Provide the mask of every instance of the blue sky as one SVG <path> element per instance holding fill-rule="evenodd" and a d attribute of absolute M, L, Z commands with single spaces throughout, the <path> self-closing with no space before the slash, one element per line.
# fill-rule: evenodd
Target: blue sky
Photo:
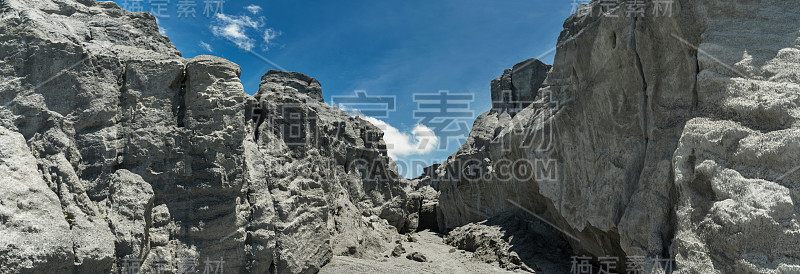
<path fill-rule="evenodd" d="M 573 8 L 573 0 L 511 0 L 497 1 L 479 0 L 331 1 L 211 1 L 207 10 L 206 0 L 116 0 L 121 7 L 132 10 L 150 11 L 159 17 L 159 26 L 186 58 L 204 54 L 221 56 L 242 66 L 241 79 L 247 93 L 256 93 L 261 75 L 272 68 L 301 72 L 317 79 L 322 83 L 325 100 L 330 103 L 332 96 L 352 96 L 356 90 L 364 90 L 370 96 L 395 96 L 396 110 L 370 121 L 381 124 L 388 136 L 387 143 L 396 143 L 394 157 L 403 162 L 401 171 L 406 177 L 417 176 L 424 165 L 442 161 L 459 148 L 461 140 L 449 139 L 445 148 L 416 145 L 415 131 L 431 130 L 430 125 L 419 126 L 420 119 L 412 113 L 420 108 L 413 98 L 414 93 L 436 94 L 440 91 L 473 94 L 473 100 L 468 102 L 472 117 L 461 120 L 471 128 L 474 117 L 491 108 L 489 82 L 516 63 L 537 56 L 545 63 L 551 64 L 554 57 L 552 50 L 565 20 Z M 433 127 L 433 132 L 438 136 L 442 129 Z M 191 16 L 192 2 L 195 16 Z M 446 141 L 437 137 L 439 144 Z"/>

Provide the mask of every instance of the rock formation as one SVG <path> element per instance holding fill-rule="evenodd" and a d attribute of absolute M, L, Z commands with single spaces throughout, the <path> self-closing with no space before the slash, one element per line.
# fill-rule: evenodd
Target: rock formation
<path fill-rule="evenodd" d="M 492 108 L 493 112 L 506 112 L 513 116 L 535 100 L 539 89 L 544 81 L 551 66 L 547 65 L 536 59 L 530 59 L 517 64 L 511 69 L 505 70 L 502 76 L 496 79 L 491 82 L 491 90 Z"/>
<path fill-rule="evenodd" d="M 648 1 L 641 10 L 635 6 L 642 1 L 620 0 L 613 8 L 594 0 L 565 21 L 552 67 L 532 59 L 516 65 L 491 83 L 492 109 L 478 117 L 466 143 L 444 163 L 426 169 L 426 175 L 410 183 L 398 175 L 377 127 L 324 103 L 320 82 L 302 73 L 267 71 L 255 96 L 244 94 L 238 65 L 209 55 L 184 59 L 149 14 L 126 12 L 113 3 L 87 0 L 0 1 L 0 273 L 90 273 L 119 272 L 140 267 L 147 272 L 186 272 L 211 267 L 229 272 L 313 273 L 335 258 L 371 269 L 365 261 L 386 253 L 387 260 L 426 261 L 420 271 L 436 269 L 464 270 L 450 265 L 434 265 L 446 258 L 461 258 L 438 245 L 432 232 L 408 245 L 407 257 L 388 258 L 401 233 L 433 228 L 447 233 L 449 243 L 512 267 L 541 258 L 525 256 L 513 248 L 539 244 L 593 257 L 616 256 L 622 273 L 631 256 L 670 259 L 679 273 L 800 272 L 800 206 L 800 35 L 799 6 L 788 0 L 708 0 Z"/>
<path fill-rule="evenodd" d="M 247 234 L 246 238 L 263 244 L 263 250 L 276 250 L 276 271 L 293 273 L 316 271 L 334 255 L 344 255 L 370 258 L 388 248 L 399 230 L 406 231 L 409 226 L 416 227 L 417 208 L 408 210 L 406 204 L 419 203 L 419 199 L 407 194 L 404 189 L 405 181 L 400 177 L 387 153 L 380 129 L 366 121 L 346 115 L 343 111 L 328 105 L 322 100 L 319 81 L 302 74 L 276 71 L 270 71 L 262 77 L 262 82 L 249 107 L 249 119 L 257 128 L 249 138 L 253 138 L 253 150 L 248 150 L 245 155 L 250 184 L 246 189 L 251 208 L 257 209 L 250 212 L 248 227 L 255 231 Z M 264 260 L 270 255 L 265 251 Z"/>
<path fill-rule="evenodd" d="M 716 273 L 791 272 L 800 270 L 798 189 L 800 157 L 800 78 L 798 67 L 800 59 L 799 6 L 785 1 L 743 1 L 675 0 L 668 15 L 663 3 L 650 2 L 639 12 L 629 13 L 634 1 L 622 1 L 611 10 L 597 0 L 581 8 L 588 12 L 575 14 L 566 21 L 558 43 L 555 61 L 540 89 L 519 91 L 510 94 L 535 94 L 534 101 L 518 113 L 506 112 L 504 102 L 478 118 L 468 141 L 429 177 L 439 188 L 440 227 L 447 230 L 509 212 L 530 211 L 552 222 L 578 254 L 618 257 L 621 269 L 629 256 L 674 259 L 674 269 L 682 273 Z M 505 89 L 514 85 L 517 73 L 513 69 L 491 84 Z M 524 72 L 536 79 L 544 70 Z"/>
<path fill-rule="evenodd" d="M 449 232 L 445 239 L 445 243 L 473 253 L 473 259 L 489 263 L 497 262 L 500 267 L 512 270 L 519 269 L 535 273 L 539 271 L 546 273 L 570 273 L 568 258 L 573 254 L 568 243 L 561 238 L 557 230 L 538 220 L 529 220 L 530 216 L 518 216 L 503 214 L 481 222 L 468 224 L 457 228 Z"/>
<path fill-rule="evenodd" d="M 120 272 L 141 266 L 143 271 L 201 271 L 208 266 L 228 272 L 315 272 L 335 254 L 367 258 L 387 249 L 400 228 L 417 226 L 407 207 L 389 208 L 398 204 L 420 204 L 404 192 L 405 182 L 386 153 L 381 131 L 367 122 L 350 116 L 322 102 L 320 82 L 302 74 L 271 71 L 263 77 L 260 89 L 254 97 L 245 94 L 239 80 L 240 68 L 227 60 L 207 55 L 185 60 L 165 36 L 159 34 L 154 16 L 126 11 L 111 2 L 62 0 L 52 1 L 1 0 L 0 7 L 0 52 L 4 52 L 0 66 L 0 205 L 0 273 Z"/>

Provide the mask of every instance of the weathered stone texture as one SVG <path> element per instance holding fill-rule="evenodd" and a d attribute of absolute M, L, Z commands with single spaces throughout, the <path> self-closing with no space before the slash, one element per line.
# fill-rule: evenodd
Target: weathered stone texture
<path fill-rule="evenodd" d="M 797 63 L 800 50 L 798 6 L 785 1 L 696 1 L 675 1 L 670 14 L 654 15 L 655 3 L 647 3 L 644 15 L 627 16 L 624 0 L 605 17 L 597 0 L 588 5 L 591 14 L 571 16 L 565 23 L 559 42 L 554 64 L 532 104 L 512 117 L 490 112 L 479 117 L 467 143 L 437 170 L 442 227 L 449 229 L 507 212 L 520 210 L 512 202 L 543 216 L 577 239 L 568 237 L 577 253 L 599 256 L 672 257 L 679 271 L 688 273 L 793 272 L 799 267 L 798 244 L 797 167 L 800 163 L 797 137 L 800 97 Z M 522 160 L 542 173 L 507 181 L 500 164 Z M 469 167 L 487 178 L 473 179 L 456 167 L 467 160 L 474 160 Z M 508 86 L 503 80 L 514 71 L 508 71 L 491 85 Z"/>
<path fill-rule="evenodd" d="M 404 180 L 398 176 L 375 127 L 323 103 L 320 83 L 300 73 L 268 72 L 255 99 L 243 92 L 238 64 L 210 55 L 185 60 L 165 36 L 159 34 L 154 16 L 124 11 L 111 2 L 79 1 L 33 1 L 1 0 L 0 5 L 0 123 L 0 198 L 0 272 L 118 272 L 131 265 L 141 264 L 143 271 L 176 271 L 189 260 L 201 271 L 206 260 L 224 260 L 224 272 L 314 272 L 335 255 L 370 257 L 386 249 L 400 226 L 417 226 L 412 212 L 398 211 L 398 228 L 377 217 L 388 203 L 408 204 Z M 254 101 L 274 104 L 295 103 L 303 111 L 315 114 L 320 128 L 311 128 L 306 132 L 323 134 L 319 144 L 291 145 L 279 133 L 249 119 Z M 358 160 L 380 163 L 384 170 L 361 170 L 344 164 Z M 375 174 L 384 174 L 382 181 L 369 180 Z M 347 129 L 335 138 L 334 130 Z"/>

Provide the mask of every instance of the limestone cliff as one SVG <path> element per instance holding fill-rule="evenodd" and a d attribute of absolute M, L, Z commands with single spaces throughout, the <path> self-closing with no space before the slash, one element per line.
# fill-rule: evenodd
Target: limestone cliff
<path fill-rule="evenodd" d="M 338 254 L 369 259 L 390 249 L 398 233 L 437 226 L 442 232 L 466 225 L 449 237 L 458 246 L 480 241 L 481 231 L 492 230 L 488 246 L 502 263 L 520 261 L 499 242 L 501 229 L 526 234 L 518 243 L 556 243 L 560 251 L 599 256 L 671 258 L 680 273 L 783 273 L 800 271 L 800 206 L 800 106 L 800 6 L 788 0 L 700 0 L 646 1 L 643 9 L 629 9 L 642 1 L 593 1 L 565 21 L 552 67 L 531 59 L 516 65 L 491 83 L 492 109 L 478 117 L 466 143 L 444 163 L 425 169 L 429 176 L 415 180 L 424 190 L 415 194 L 388 157 L 380 129 L 324 103 L 320 82 L 300 73 L 267 71 L 255 96 L 246 95 L 239 80 L 240 68 L 227 60 L 206 55 L 184 60 L 148 13 L 129 13 L 111 2 L 84 0 L 0 1 L 0 273 L 105 273 L 141 265 L 146 272 L 200 270 L 211 261 L 227 272 L 314 273 Z M 560 239 L 535 240 L 560 234 L 572 247 L 561 249 Z M 503 229 L 505 219 L 516 223 Z"/>
<path fill-rule="evenodd" d="M 530 210 L 555 225 L 579 254 L 622 257 L 672 258 L 679 273 L 721 273 L 788 272 L 800 270 L 798 189 L 800 157 L 800 32 L 799 7 L 788 1 L 751 0 L 745 1 L 685 0 L 673 1 L 668 15 L 658 3 L 648 1 L 641 12 L 629 13 L 634 1 L 622 1 L 612 9 L 596 0 L 566 20 L 557 47 L 555 62 L 538 90 L 531 90 L 534 100 L 518 113 L 491 111 L 479 117 L 466 144 L 433 172 L 433 184 L 439 187 L 440 226 L 445 230 L 506 213 Z M 503 86 L 507 75 L 517 77 L 513 69 L 491 84 Z M 543 71 L 525 73 L 535 76 Z"/>
<path fill-rule="evenodd" d="M 239 79 L 240 67 L 226 60 L 206 55 L 185 60 L 166 37 L 159 34 L 154 16 L 126 11 L 111 2 L 65 0 L 45 1 L 0 0 L 0 193 L 0 272 L 65 273 L 119 272 L 141 264 L 143 272 L 203 270 L 209 261 L 226 272 L 315 272 L 335 254 L 371 258 L 400 231 L 416 226 L 413 212 L 397 206 L 416 203 L 403 190 L 405 183 L 387 156 L 379 128 L 323 103 L 320 82 L 299 73 L 267 72 L 255 97 L 245 94 Z M 300 136 L 305 143 L 300 147 L 293 138 Z M 302 131 L 281 131 L 298 125 Z M 364 162 L 377 164 L 365 168 Z M 298 124 L 294 115 L 302 115 Z"/>

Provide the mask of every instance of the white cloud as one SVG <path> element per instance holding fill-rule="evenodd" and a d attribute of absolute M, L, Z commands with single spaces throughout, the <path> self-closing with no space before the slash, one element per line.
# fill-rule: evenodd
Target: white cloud
<path fill-rule="evenodd" d="M 257 5 L 252 4 L 245 7 L 250 13 L 254 14 L 254 15 L 259 13 L 262 9 L 261 7 Z"/>
<path fill-rule="evenodd" d="M 280 35 L 282 33 L 271 28 L 269 28 L 264 31 L 264 41 L 267 43 L 271 43 L 273 39 L 274 39 Z"/>
<path fill-rule="evenodd" d="M 373 124 L 384 132 L 384 140 L 387 146 L 388 156 L 395 160 L 399 157 L 414 155 L 421 155 L 429 153 L 435 149 L 438 144 L 438 138 L 433 131 L 424 125 L 420 124 L 416 125 L 410 134 L 401 132 L 396 128 L 379 119 L 362 115 L 357 115 L 361 118 Z"/>
<path fill-rule="evenodd" d="M 238 16 L 228 15 L 217 13 L 210 27 L 213 34 L 215 35 L 231 41 L 239 47 L 246 50 L 251 50 L 255 44 L 255 40 L 247 35 L 247 29 L 251 29 L 258 30 L 264 26 L 264 17 L 259 17 L 257 21 L 246 15 Z"/>
<path fill-rule="evenodd" d="M 264 31 L 263 41 L 264 39 L 264 50 L 269 50 L 269 46 L 273 44 L 273 40 L 282 34 L 280 31 L 277 31 L 271 28 L 269 28 Z"/>
<path fill-rule="evenodd" d="M 213 49 L 210 44 L 203 42 L 205 41 L 200 41 L 199 46 L 209 52 L 213 52 Z"/>

